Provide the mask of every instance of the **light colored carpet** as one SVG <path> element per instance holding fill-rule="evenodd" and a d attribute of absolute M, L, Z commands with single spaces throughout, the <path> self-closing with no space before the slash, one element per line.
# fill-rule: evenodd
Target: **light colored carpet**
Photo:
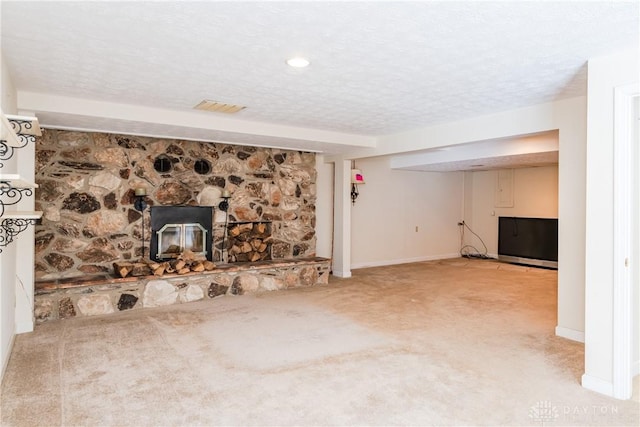
<path fill-rule="evenodd" d="M 273 425 L 638 425 L 640 418 L 637 384 L 633 401 L 617 401 L 583 389 L 578 382 L 583 371 L 583 345 L 554 336 L 557 272 L 487 261 L 460 259 L 357 270 L 351 280 L 332 279 L 328 286 L 268 293 L 256 296 L 222 297 L 214 300 L 125 313 L 116 316 L 66 320 L 38 326 L 32 334 L 18 335 L 2 388 L 2 426 L 63 425 L 110 426 Z"/>

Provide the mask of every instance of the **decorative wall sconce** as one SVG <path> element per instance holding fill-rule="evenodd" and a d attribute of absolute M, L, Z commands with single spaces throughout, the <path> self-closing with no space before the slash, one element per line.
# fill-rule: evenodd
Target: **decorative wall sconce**
<path fill-rule="evenodd" d="M 351 175 L 351 195 L 352 205 L 354 205 L 357 198 L 359 194 L 358 189 L 358 184 L 365 184 L 364 178 L 362 173 L 360 169 L 357 169 L 352 166 Z"/>
<path fill-rule="evenodd" d="M 218 208 L 226 213 L 229 207 L 229 200 L 231 197 L 230 191 L 226 189 L 222 191 L 221 197 L 223 200 L 219 202 Z M 223 237 L 221 250 L 220 255 L 220 261 L 224 263 L 224 253 L 226 246 L 226 238 L 228 223 L 228 215 L 225 215 L 225 221 L 223 233 Z"/>
<path fill-rule="evenodd" d="M 221 196 L 223 200 L 219 203 L 218 208 L 222 211 L 226 212 L 228 210 L 229 206 L 229 202 L 228 202 L 231 197 L 229 190 L 223 190 Z"/>
<path fill-rule="evenodd" d="M 142 253 L 142 260 L 145 256 L 145 241 L 144 230 L 144 211 L 148 205 L 145 199 L 147 195 L 146 187 L 139 187 L 134 190 L 135 193 L 134 208 L 141 213 L 141 220 L 142 224 L 141 231 Z"/>
<path fill-rule="evenodd" d="M 147 205 L 147 204 L 145 200 L 146 194 L 147 196 L 146 188 L 142 187 L 138 188 L 135 188 L 135 194 L 134 207 L 137 211 L 142 212 L 146 209 Z"/>

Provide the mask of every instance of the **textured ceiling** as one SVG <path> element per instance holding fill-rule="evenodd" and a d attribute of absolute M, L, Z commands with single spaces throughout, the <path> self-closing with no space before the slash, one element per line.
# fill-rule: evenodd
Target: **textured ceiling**
<path fill-rule="evenodd" d="M 258 2 L 2 2 L 2 50 L 18 90 L 187 111 L 204 98 L 248 106 L 233 118 L 366 135 L 381 135 L 586 94 L 586 59 L 638 46 L 638 2 Z M 295 53 L 309 57 L 311 66 L 303 70 L 288 69 L 284 60 Z"/>

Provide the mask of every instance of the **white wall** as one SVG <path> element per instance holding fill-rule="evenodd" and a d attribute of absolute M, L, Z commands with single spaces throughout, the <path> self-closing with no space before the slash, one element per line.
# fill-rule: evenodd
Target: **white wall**
<path fill-rule="evenodd" d="M 636 50 L 605 57 L 592 59 L 588 63 L 588 99 L 586 216 L 585 313 L 585 374 L 582 380 L 585 387 L 607 394 L 612 394 L 613 374 L 613 229 L 614 213 L 613 209 L 614 153 L 614 89 L 619 86 L 640 82 L 640 55 Z"/>
<path fill-rule="evenodd" d="M 10 354 L 15 333 L 15 318 L 16 314 L 15 307 L 16 257 L 16 245 L 10 245 L 1 249 L 0 256 L 0 368 L 3 376 Z M 1 103 L 2 111 L 6 114 L 15 114 L 17 110 L 16 103 L 16 91 L 4 59 L 0 51 L 1 94 Z M 1 173 L 16 173 L 16 159 L 14 158 L 5 162 Z"/>
<path fill-rule="evenodd" d="M 351 249 L 352 268 L 401 263 L 458 256 L 459 242 L 457 223 L 461 219 L 462 205 L 463 173 L 414 172 L 390 169 L 390 158 L 385 156 L 358 160 L 355 165 L 362 170 L 366 183 L 359 186 L 360 195 L 352 208 Z"/>
<path fill-rule="evenodd" d="M 558 208 L 559 227 L 558 322 L 555 334 L 579 341 L 584 339 L 585 228 L 586 160 L 586 96 L 568 99 L 512 110 L 381 137 L 375 149 L 359 150 L 337 157 L 336 162 L 346 158 L 362 159 L 467 143 L 498 138 L 510 138 L 515 136 L 557 130 L 559 137 Z M 336 233 L 335 238 L 343 251 L 351 242 L 348 234 L 344 236 Z M 336 231 L 341 226 L 338 222 L 349 216 L 336 204 Z M 382 199 L 377 209 L 385 208 Z M 334 260 L 341 256 L 334 251 Z M 354 240 L 353 245 L 361 244 Z"/>
<path fill-rule="evenodd" d="M 16 327 L 15 331 L 17 334 L 33 331 L 35 322 L 33 306 L 34 302 L 34 284 L 35 276 L 34 272 L 35 260 L 35 227 L 30 226 L 18 235 L 13 243 L 19 256 L 19 261 L 16 266 Z M 16 172 L 24 179 L 29 182 L 35 182 L 35 144 L 30 143 L 16 151 L 17 165 Z M 20 211 L 30 212 L 35 210 L 35 197 L 24 197 L 16 207 Z M 34 117 L 31 112 L 17 111 L 22 115 Z"/>
<path fill-rule="evenodd" d="M 316 169 L 317 173 L 316 182 L 316 255 L 320 257 L 332 258 L 333 230 L 333 185 L 334 167 L 333 163 L 326 163 L 323 155 L 316 155 Z"/>
<path fill-rule="evenodd" d="M 334 166 L 334 212 L 332 273 L 336 276 L 346 278 L 351 277 L 351 208 L 349 200 L 350 176 L 351 162 L 347 160 L 338 160 Z"/>
<path fill-rule="evenodd" d="M 634 283 L 633 292 L 633 299 L 634 303 L 633 314 L 633 352 L 632 359 L 634 375 L 640 375 L 640 144 L 636 144 L 634 154 L 635 158 L 634 177 L 635 186 L 633 192 L 635 199 L 633 202 L 635 215 L 633 215 L 633 252 L 634 256 L 631 262 L 633 268 L 632 283 Z M 634 119 L 633 141 L 640 141 L 640 97 L 636 97 L 634 108 Z"/>
<path fill-rule="evenodd" d="M 467 192 L 465 196 L 466 215 L 464 219 L 474 232 L 478 234 L 487 246 L 488 252 L 491 256 L 497 256 L 498 234 L 498 216 L 510 216 L 552 218 L 557 218 L 558 212 L 558 165 L 552 166 L 513 169 L 513 207 L 496 207 L 494 200 L 498 170 L 466 172 Z M 479 242 L 465 231 L 465 242 L 481 249 Z"/>

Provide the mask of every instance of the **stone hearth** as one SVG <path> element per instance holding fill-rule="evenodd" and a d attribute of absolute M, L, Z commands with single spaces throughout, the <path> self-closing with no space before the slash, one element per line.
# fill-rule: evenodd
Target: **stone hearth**
<path fill-rule="evenodd" d="M 104 273 L 96 275 L 36 282 L 34 312 L 37 323 L 83 316 L 106 315 L 132 309 L 139 309 L 169 305 L 214 298 L 226 295 L 239 295 L 310 286 L 328 283 L 330 268 L 330 259 L 312 257 L 283 260 L 262 261 L 253 263 L 221 264 L 214 271 L 176 275 L 117 278 Z"/>

